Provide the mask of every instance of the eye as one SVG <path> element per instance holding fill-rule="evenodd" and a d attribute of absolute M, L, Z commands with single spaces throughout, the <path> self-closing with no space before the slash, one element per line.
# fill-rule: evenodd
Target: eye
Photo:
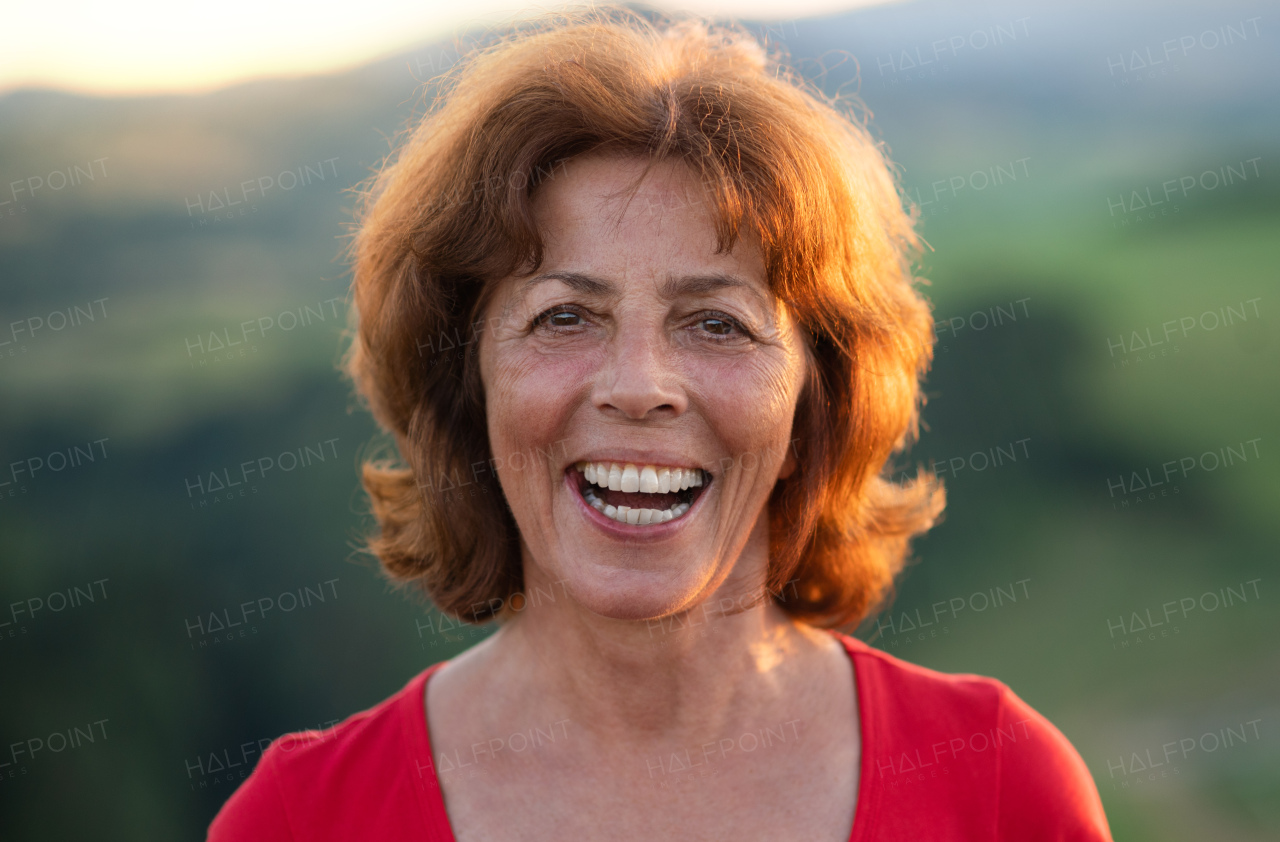
<path fill-rule="evenodd" d="M 559 305 L 544 311 L 534 318 L 530 326 L 535 328 L 545 326 L 553 331 L 560 329 L 579 327 L 583 321 L 583 316 L 576 308 L 565 305 Z"/>
<path fill-rule="evenodd" d="M 749 334 L 740 322 L 732 317 L 720 312 L 708 312 L 700 314 L 695 324 L 701 326 L 701 332 L 711 335 L 717 341 L 726 341 L 738 338 L 749 338 Z"/>

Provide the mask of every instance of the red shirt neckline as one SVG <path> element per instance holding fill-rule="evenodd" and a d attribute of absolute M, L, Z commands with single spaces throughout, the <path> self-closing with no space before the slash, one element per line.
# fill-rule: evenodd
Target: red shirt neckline
<path fill-rule="evenodd" d="M 425 700 L 425 686 L 430 677 L 448 661 L 441 661 L 425 670 L 410 682 L 408 692 L 401 702 L 401 719 L 407 743 L 416 756 L 429 758 L 426 769 L 415 759 L 418 775 L 425 778 L 424 785 L 416 788 L 424 821 L 428 829 L 445 842 L 456 842 L 443 800 L 443 794 L 434 765 Z M 856 809 L 849 842 L 857 842 L 866 835 L 864 831 L 870 824 L 873 809 L 872 798 L 880 793 L 874 786 L 871 765 L 878 736 L 868 713 L 867 685 L 859 671 L 859 660 L 854 654 L 863 654 L 870 648 L 853 638 L 836 632 L 830 632 L 842 644 L 850 660 L 854 674 L 859 717 L 860 743 L 860 768 Z"/>

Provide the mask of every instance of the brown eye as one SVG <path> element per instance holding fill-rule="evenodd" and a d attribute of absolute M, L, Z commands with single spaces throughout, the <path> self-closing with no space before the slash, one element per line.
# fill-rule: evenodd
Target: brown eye
<path fill-rule="evenodd" d="M 708 311 L 700 314 L 695 323 L 700 327 L 699 332 L 714 338 L 717 342 L 725 342 L 750 339 L 751 335 L 738 320 L 725 313 L 717 311 Z"/>

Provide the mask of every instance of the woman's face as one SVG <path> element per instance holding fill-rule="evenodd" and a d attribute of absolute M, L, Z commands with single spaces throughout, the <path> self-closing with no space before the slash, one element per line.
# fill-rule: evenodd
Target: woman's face
<path fill-rule="evenodd" d="M 489 301 L 479 353 L 491 446 L 500 482 L 520 530 L 526 582 L 568 597 L 595 614 L 625 620 L 651 619 L 687 610 L 715 594 L 760 586 L 766 569 L 768 540 L 766 502 L 776 482 L 795 468 L 790 430 L 804 375 L 804 341 L 790 313 L 770 292 L 758 243 L 743 236 L 729 254 L 717 254 L 711 207 L 695 176 L 681 163 L 656 164 L 629 202 L 621 193 L 644 168 L 641 159 L 591 156 L 576 159 L 540 188 L 533 208 L 547 247 L 539 272 L 501 280 Z"/>

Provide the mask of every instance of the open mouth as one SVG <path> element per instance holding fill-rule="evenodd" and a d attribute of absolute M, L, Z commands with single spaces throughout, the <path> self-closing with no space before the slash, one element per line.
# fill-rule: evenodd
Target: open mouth
<path fill-rule="evenodd" d="M 711 483 L 713 477 L 702 469 L 612 462 L 578 462 L 572 467 L 579 492 L 586 503 L 617 523 L 643 526 L 660 524 L 681 518 Z"/>

